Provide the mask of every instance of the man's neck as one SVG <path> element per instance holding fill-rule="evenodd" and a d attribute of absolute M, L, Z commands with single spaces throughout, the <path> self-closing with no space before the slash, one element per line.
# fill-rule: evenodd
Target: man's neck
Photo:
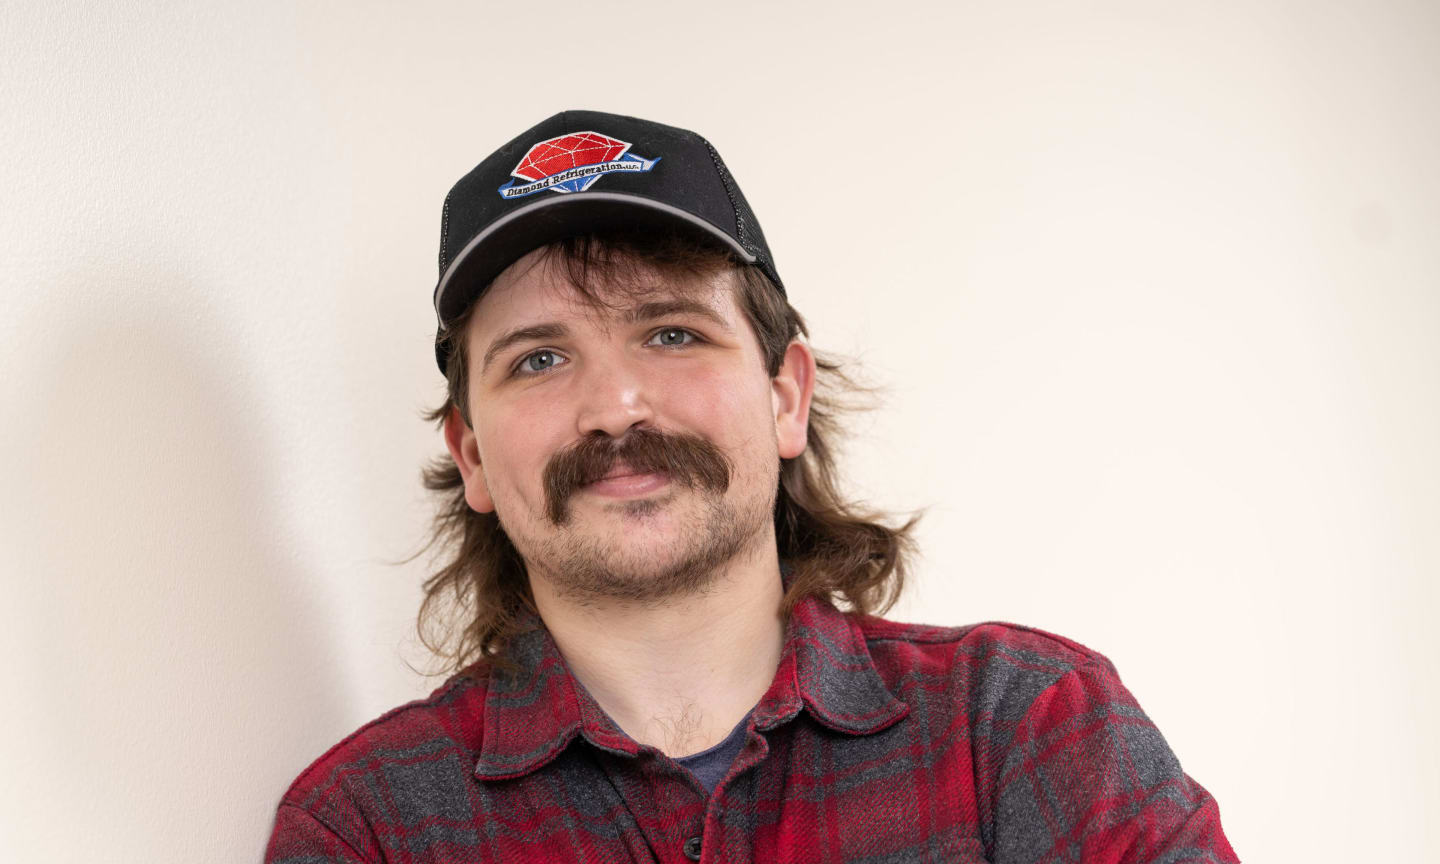
<path fill-rule="evenodd" d="M 557 594 L 543 577 L 532 573 L 532 590 L 542 619 L 576 678 L 610 717 L 638 743 L 653 746 L 673 757 L 693 754 L 720 742 L 758 701 L 772 683 L 783 647 L 783 623 L 778 615 L 783 592 L 778 562 L 771 544 L 768 555 L 734 562 L 717 576 L 703 595 L 690 595 L 646 607 L 592 598 L 582 604 Z"/>

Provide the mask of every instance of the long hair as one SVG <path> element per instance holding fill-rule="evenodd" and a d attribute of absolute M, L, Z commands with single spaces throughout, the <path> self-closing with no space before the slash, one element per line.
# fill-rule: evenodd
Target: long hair
<path fill-rule="evenodd" d="M 897 526 L 842 496 L 835 449 L 842 432 L 841 416 L 873 406 L 874 390 L 856 381 L 835 358 L 816 352 L 816 386 L 810 410 L 806 450 L 798 457 L 781 460 L 774 516 L 778 556 L 788 566 L 789 578 L 780 613 L 787 617 L 800 599 L 817 596 L 851 613 L 882 614 L 899 598 L 914 549 L 913 530 L 918 514 Z M 474 512 L 466 503 L 462 475 L 448 453 L 432 459 L 422 470 L 422 483 L 438 500 L 428 542 L 407 561 L 436 546 L 442 551 L 441 566 L 423 583 L 424 595 L 416 626 L 421 640 L 453 673 L 484 662 L 510 667 L 505 650 L 510 639 L 520 631 L 525 610 L 537 614 L 524 563 L 494 514 Z M 557 265 L 583 299 L 601 306 L 600 288 L 613 295 L 618 287 L 641 291 L 658 276 L 673 285 L 686 285 L 731 270 L 738 276 L 737 300 L 758 340 L 769 376 L 777 376 L 791 340 L 810 335 L 803 319 L 768 277 L 707 240 L 682 232 L 620 232 L 568 238 L 545 247 L 535 266 Z M 449 344 L 446 400 L 422 416 L 441 429 L 453 407 L 472 428 L 468 390 L 469 352 L 465 337 L 476 302 L 453 322 L 438 337 Z"/>

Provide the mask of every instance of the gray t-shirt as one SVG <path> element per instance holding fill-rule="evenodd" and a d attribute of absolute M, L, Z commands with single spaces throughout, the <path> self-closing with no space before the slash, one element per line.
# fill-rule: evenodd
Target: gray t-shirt
<path fill-rule="evenodd" d="M 725 739 L 710 748 L 688 756 L 676 758 L 677 763 L 692 772 L 708 791 L 712 792 L 727 772 L 742 748 L 750 713 L 747 713 Z"/>

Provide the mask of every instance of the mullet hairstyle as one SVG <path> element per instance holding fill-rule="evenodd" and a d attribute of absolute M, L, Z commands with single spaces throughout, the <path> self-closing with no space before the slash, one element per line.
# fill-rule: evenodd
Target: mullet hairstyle
<path fill-rule="evenodd" d="M 918 514 L 894 527 L 881 515 L 842 497 L 835 448 L 843 432 L 841 416 L 874 407 L 875 389 L 858 383 L 835 358 L 816 353 L 816 386 L 810 409 L 806 450 L 794 459 L 781 459 L 774 515 L 778 555 L 790 574 L 780 613 L 786 619 L 800 600 L 815 596 L 851 614 L 882 614 L 899 599 L 915 546 L 912 533 Z M 442 672 L 459 673 L 486 662 L 513 670 L 506 651 L 510 639 L 525 629 L 526 611 L 538 617 L 523 560 L 493 513 L 478 513 L 467 505 L 461 472 L 448 453 L 432 459 L 421 471 L 423 486 L 437 497 L 437 508 L 427 542 L 408 561 L 437 546 L 446 554 L 439 569 L 426 579 L 417 624 L 419 638 L 443 663 Z M 534 266 L 556 266 L 590 306 L 617 308 L 618 302 L 601 300 L 601 292 L 627 300 L 664 286 L 672 290 L 703 286 L 728 271 L 737 275 L 737 301 L 759 342 L 769 376 L 777 376 L 790 342 L 809 333 L 803 320 L 768 276 L 710 241 L 687 232 L 613 232 L 568 238 L 544 247 Z M 449 346 L 446 401 L 421 415 L 440 430 L 453 407 L 472 429 L 469 399 L 469 349 L 465 336 L 478 302 L 445 328 L 439 338 Z"/>

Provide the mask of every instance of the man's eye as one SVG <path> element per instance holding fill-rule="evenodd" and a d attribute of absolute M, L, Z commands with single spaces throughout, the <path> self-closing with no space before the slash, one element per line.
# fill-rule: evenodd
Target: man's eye
<path fill-rule="evenodd" d="M 561 362 L 561 357 L 549 349 L 536 351 L 522 358 L 515 371 L 522 375 L 528 375 L 542 373 Z"/>
<path fill-rule="evenodd" d="M 652 340 L 663 346 L 678 346 L 688 344 L 697 338 L 693 333 L 682 328 L 671 327 L 658 331 L 652 336 Z"/>

